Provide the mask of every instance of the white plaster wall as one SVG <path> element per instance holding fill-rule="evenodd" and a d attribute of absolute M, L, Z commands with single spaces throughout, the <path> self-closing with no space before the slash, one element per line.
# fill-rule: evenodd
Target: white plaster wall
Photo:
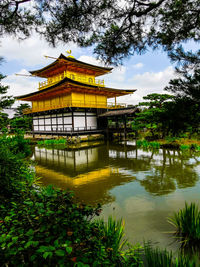
<path fill-rule="evenodd" d="M 96 129 L 97 127 L 97 118 L 95 117 L 87 117 L 87 128 L 92 127 L 92 129 Z"/>
<path fill-rule="evenodd" d="M 33 120 L 33 125 L 38 125 L 38 120 Z"/>
<path fill-rule="evenodd" d="M 52 124 L 56 124 L 56 118 L 52 118 Z"/>
<path fill-rule="evenodd" d="M 44 119 L 39 119 L 39 125 L 44 125 Z"/>
<path fill-rule="evenodd" d="M 44 126 L 39 126 L 39 131 L 44 131 Z"/>
<path fill-rule="evenodd" d="M 51 119 L 50 118 L 46 118 L 45 120 L 45 124 L 51 124 Z"/>
<path fill-rule="evenodd" d="M 64 124 L 72 124 L 72 118 L 70 117 L 65 117 L 64 120 Z"/>
<path fill-rule="evenodd" d="M 84 116 L 82 117 L 74 117 L 74 126 L 75 128 L 79 127 L 80 128 L 84 128 L 85 126 L 85 117 Z"/>
<path fill-rule="evenodd" d="M 62 118 L 58 118 L 58 120 L 57 118 L 58 124 L 63 124 L 63 119 Z"/>
<path fill-rule="evenodd" d="M 36 131 L 38 131 L 38 126 L 33 126 L 33 130 Z"/>
<path fill-rule="evenodd" d="M 74 115 L 85 116 L 85 112 L 74 112 Z"/>
<path fill-rule="evenodd" d="M 46 131 L 51 131 L 51 126 L 45 126 Z"/>

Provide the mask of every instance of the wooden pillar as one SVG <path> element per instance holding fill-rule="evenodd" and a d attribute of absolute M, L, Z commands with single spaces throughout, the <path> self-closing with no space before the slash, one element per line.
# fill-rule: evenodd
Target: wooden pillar
<path fill-rule="evenodd" d="M 116 100 L 116 96 L 115 98 L 115 108 L 117 104 Z"/>
<path fill-rule="evenodd" d="M 72 114 L 72 128 L 74 132 L 74 115 L 73 108 L 71 112 Z"/>
<path fill-rule="evenodd" d="M 126 140 L 127 135 L 126 122 L 126 114 L 123 118 L 124 124 L 124 137 Z"/>
<path fill-rule="evenodd" d="M 115 118 L 116 126 L 117 130 L 119 128 L 118 119 L 117 115 Z"/>
<path fill-rule="evenodd" d="M 85 108 L 85 130 L 87 130 L 87 112 Z"/>

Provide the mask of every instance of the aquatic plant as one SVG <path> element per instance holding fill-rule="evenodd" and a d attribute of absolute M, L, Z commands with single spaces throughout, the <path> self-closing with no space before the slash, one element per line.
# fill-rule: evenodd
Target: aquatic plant
<path fill-rule="evenodd" d="M 191 203 L 189 206 L 186 202 L 185 204 L 185 208 L 181 209 L 176 213 L 174 213 L 173 217 L 168 218 L 168 220 L 172 225 L 176 227 L 175 235 L 185 244 L 190 243 L 192 244 L 200 242 L 200 212 L 198 207 L 195 203 Z"/>
<path fill-rule="evenodd" d="M 148 242 L 146 243 L 144 243 L 144 259 L 145 265 L 143 266 L 156 267 L 193 267 L 198 266 L 195 261 L 195 260 L 188 258 L 190 257 L 183 254 L 179 254 L 178 257 L 174 257 L 174 256 L 171 251 L 163 250 L 159 248 L 152 248 L 151 244 Z"/>

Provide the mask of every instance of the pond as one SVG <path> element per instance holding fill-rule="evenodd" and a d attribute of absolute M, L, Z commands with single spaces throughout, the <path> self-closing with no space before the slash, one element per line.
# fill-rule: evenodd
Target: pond
<path fill-rule="evenodd" d="M 125 222 L 126 236 L 131 243 L 135 243 L 150 240 L 161 247 L 166 247 L 173 250 L 177 250 L 177 244 L 173 242 L 171 232 L 173 228 L 166 219 L 179 209 L 184 207 L 185 201 L 200 204 L 200 156 L 191 154 L 193 152 L 183 152 L 176 150 L 170 150 L 162 149 L 151 151 L 146 151 L 142 149 L 138 149 L 133 142 L 126 142 L 124 143 L 105 143 L 101 144 L 95 143 L 93 146 L 77 150 L 57 149 L 50 149 L 35 147 L 33 155 L 33 159 L 37 162 L 36 167 L 37 176 L 41 177 L 41 181 L 44 185 L 51 184 L 64 189 L 70 189 L 74 191 L 77 198 L 82 202 L 93 205 L 100 203 L 103 205 L 102 217 L 105 219 L 111 214 L 114 218 L 123 218 Z"/>

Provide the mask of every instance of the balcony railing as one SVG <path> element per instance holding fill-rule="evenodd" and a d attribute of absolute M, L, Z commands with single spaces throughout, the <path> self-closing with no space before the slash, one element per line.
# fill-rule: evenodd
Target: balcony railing
<path fill-rule="evenodd" d="M 108 104 L 101 102 L 103 103 L 99 102 L 97 103 L 93 101 L 92 101 L 85 103 L 81 101 L 64 101 L 59 104 L 53 105 L 48 105 L 37 107 L 26 109 L 23 110 L 24 114 L 29 114 L 31 113 L 44 111 L 58 109 L 69 107 L 73 107 L 88 108 L 96 108 L 111 109 L 115 109 L 122 108 L 126 107 L 126 104 L 122 103 L 124 104 L 120 103 L 115 105 L 115 103 L 106 103 Z"/>
<path fill-rule="evenodd" d="M 87 84 L 92 85 L 103 87 L 105 86 L 104 84 L 104 80 L 98 80 L 94 78 L 87 76 L 80 75 L 67 73 L 67 71 L 64 71 L 63 73 L 54 77 L 48 78 L 49 79 L 43 82 L 39 82 L 39 90 L 42 90 L 51 86 L 57 83 L 65 78 L 67 78 L 66 77 L 79 82 Z"/>

